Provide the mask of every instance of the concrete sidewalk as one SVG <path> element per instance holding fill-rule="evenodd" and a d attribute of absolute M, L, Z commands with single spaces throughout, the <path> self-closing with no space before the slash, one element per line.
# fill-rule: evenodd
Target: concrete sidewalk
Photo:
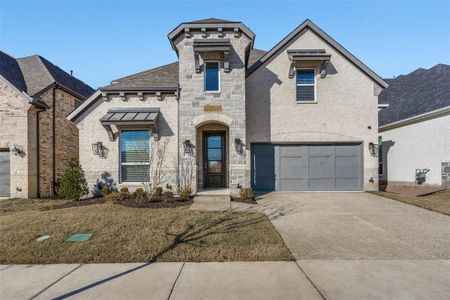
<path fill-rule="evenodd" d="M 318 292 L 295 262 L 242 262 L 178 263 L 169 263 L 137 264 L 89 264 L 85 265 L 73 264 L 49 265 L 24 265 L 0 266 L 0 299 L 127 299 L 323 299 Z"/>

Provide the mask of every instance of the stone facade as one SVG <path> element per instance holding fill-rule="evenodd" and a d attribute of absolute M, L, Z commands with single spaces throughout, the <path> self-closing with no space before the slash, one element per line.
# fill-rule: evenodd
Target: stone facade
<path fill-rule="evenodd" d="M 188 37 L 181 35 L 174 42 L 179 54 L 179 83 L 181 91 L 179 116 L 180 122 L 180 141 L 199 141 L 197 135 L 202 133 L 196 129 L 203 124 L 219 124 L 228 127 L 227 146 L 228 161 L 226 163 L 228 170 L 228 179 L 227 186 L 231 189 L 232 193 L 236 193 L 238 185 L 249 186 L 249 173 L 246 169 L 246 156 L 236 152 L 234 144 L 235 139 L 240 139 L 245 143 L 246 137 L 245 92 L 246 50 L 250 45 L 250 39 L 242 33 L 237 38 L 232 31 L 226 31 L 223 36 L 219 37 L 217 32 L 208 33 L 208 39 L 226 38 L 230 40 L 232 50 L 225 56 L 230 64 L 230 72 L 225 72 L 224 68 L 220 67 L 220 92 L 214 93 L 204 92 L 204 72 L 196 72 L 194 59 L 193 40 L 203 38 L 201 31 L 195 31 Z M 196 172 L 199 176 L 193 181 L 197 184 L 193 187 L 195 192 L 197 187 L 202 188 L 202 162 L 197 158 Z M 200 54 L 201 64 L 206 60 L 218 58 L 212 55 Z M 220 107 L 220 111 L 209 112 L 204 108 L 210 105 L 216 105 Z M 195 145 L 193 155 L 199 157 L 196 153 L 202 150 L 201 145 Z M 194 124 L 194 120 L 205 119 L 202 123 Z M 223 119 L 231 120 L 230 124 L 223 123 Z M 183 154 L 182 142 L 178 151 Z"/>
<path fill-rule="evenodd" d="M 33 198 L 37 196 L 37 141 L 36 122 L 37 108 L 29 103 L 31 99 L 17 90 L 9 83 L 2 79 L 0 83 L 0 116 L 2 127 L 0 134 L 0 148 L 11 150 L 15 144 L 24 150 L 24 156 L 10 154 L 10 172 L 11 176 L 10 197 L 27 198 Z M 66 167 L 69 160 L 73 158 L 78 159 L 78 131 L 75 125 L 65 117 L 76 108 L 75 102 L 80 100 L 68 93 L 60 89 L 55 89 L 56 99 L 56 180 L 60 179 Z M 40 197 L 52 197 L 52 167 L 53 161 L 52 130 L 53 108 L 51 107 L 45 111 L 41 112 L 39 117 L 40 133 L 39 143 L 40 147 Z M 52 107 L 53 91 L 51 87 L 39 97 L 48 105 Z"/>
<path fill-rule="evenodd" d="M 28 198 L 29 182 L 32 176 L 28 171 L 28 159 L 33 156 L 33 152 L 29 147 L 29 142 L 27 137 L 28 127 L 28 112 L 31 106 L 27 97 L 10 84 L 4 80 L 0 78 L 0 122 L 1 126 L 0 135 L 0 149 L 10 152 L 10 197 L 24 198 Z M 24 155 L 14 155 L 11 151 L 15 144 L 24 151 Z"/>
<path fill-rule="evenodd" d="M 112 177 L 117 185 L 122 184 L 120 176 L 120 143 L 119 130 L 124 129 L 130 129 L 130 127 L 113 128 L 116 137 L 113 142 L 109 140 L 107 132 L 100 122 L 100 118 L 104 116 L 110 108 L 136 108 L 143 107 L 160 108 L 159 131 L 160 140 L 169 139 L 167 150 L 162 168 L 164 173 L 162 186 L 171 185 L 176 187 L 176 173 L 178 161 L 178 102 L 175 96 L 163 96 L 162 100 L 157 100 L 156 95 L 145 95 L 143 101 L 138 98 L 137 95 L 127 95 L 124 99 L 118 95 L 110 95 L 107 102 L 100 98 L 96 104 L 79 117 L 76 121 L 79 132 L 80 156 L 80 162 L 85 172 L 89 187 L 92 192 L 98 179 L 104 171 L 110 172 Z M 101 142 L 107 150 L 107 156 L 101 157 L 93 154 L 91 144 Z M 142 184 L 138 182 L 136 183 L 122 183 L 132 190 Z M 155 146 L 156 141 L 153 137 L 151 140 L 152 146 Z M 134 129 L 147 129 L 147 127 L 131 127 Z"/>

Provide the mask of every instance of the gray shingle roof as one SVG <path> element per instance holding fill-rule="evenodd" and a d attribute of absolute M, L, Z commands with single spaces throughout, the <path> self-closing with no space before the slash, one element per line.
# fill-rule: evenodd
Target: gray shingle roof
<path fill-rule="evenodd" d="M 134 88 L 151 88 L 174 87 L 178 87 L 178 78 L 179 70 L 178 61 L 170 64 L 165 65 L 138 73 L 114 80 L 113 79 L 112 84 L 101 88 L 102 90 L 107 89 Z"/>
<path fill-rule="evenodd" d="M 177 61 L 176 62 L 158 67 L 117 79 L 112 81 L 110 85 L 99 88 L 102 90 L 118 90 L 128 88 L 152 88 L 177 87 L 179 78 L 179 65 Z M 258 60 L 266 51 L 255 49 L 251 49 L 248 64 L 249 67 Z"/>
<path fill-rule="evenodd" d="M 0 74 L 20 90 L 25 92 L 32 97 L 52 84 L 57 83 L 74 92 L 86 98 L 88 98 L 94 91 L 92 88 L 80 80 L 70 75 L 41 56 L 35 55 L 16 59 L 0 51 Z"/>
<path fill-rule="evenodd" d="M 261 58 L 267 51 L 262 50 L 258 49 L 252 49 L 250 52 L 249 58 L 248 61 L 247 68 L 249 68 Z"/>
<path fill-rule="evenodd" d="M 239 23 L 241 22 L 236 22 L 222 19 L 214 18 L 206 18 L 208 19 L 203 19 L 191 21 L 189 22 L 185 22 L 185 24 L 209 24 L 226 23 Z"/>
<path fill-rule="evenodd" d="M 0 74 L 7 80 L 11 83 L 19 90 L 23 92 L 27 92 L 27 87 L 22 72 L 18 63 L 16 59 L 5 53 L 0 50 Z"/>
<path fill-rule="evenodd" d="M 439 64 L 429 69 L 420 68 L 407 75 L 402 75 L 395 78 L 385 80 L 389 83 L 389 87 L 381 92 L 379 96 L 379 104 L 389 104 L 389 107 L 382 110 L 379 114 L 379 125 L 381 126 L 419 115 L 449 106 L 450 106 L 450 65 Z"/>

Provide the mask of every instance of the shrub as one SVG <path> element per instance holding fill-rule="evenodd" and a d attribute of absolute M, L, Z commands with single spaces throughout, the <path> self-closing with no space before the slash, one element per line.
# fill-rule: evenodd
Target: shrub
<path fill-rule="evenodd" d="M 124 186 L 119 189 L 121 190 L 119 190 L 121 194 L 127 195 L 129 194 L 129 190 L 128 187 Z"/>
<path fill-rule="evenodd" d="M 89 191 L 87 183 L 84 172 L 81 166 L 77 160 L 73 159 L 69 161 L 69 167 L 65 170 L 61 180 L 59 192 L 61 197 L 79 200 L 82 196 L 87 194 Z"/>
<path fill-rule="evenodd" d="M 104 196 L 103 192 L 105 187 L 106 187 L 109 193 L 117 190 L 115 181 L 112 177 L 110 172 L 105 171 L 101 174 L 101 178 L 97 180 L 92 190 L 92 194 L 96 197 Z"/>
<path fill-rule="evenodd" d="M 180 190 L 180 198 L 183 200 L 189 200 L 191 197 L 192 191 L 190 187 L 182 187 Z"/>
<path fill-rule="evenodd" d="M 254 198 L 254 194 L 252 189 L 248 187 L 245 187 L 240 189 L 240 197 L 244 200 L 253 200 Z"/>
<path fill-rule="evenodd" d="M 158 197 L 161 197 L 163 193 L 163 188 L 161 187 L 156 187 L 154 195 Z"/>
<path fill-rule="evenodd" d="M 144 201 L 148 200 L 148 195 L 146 191 L 142 188 L 137 188 L 133 194 L 133 197 L 136 201 L 141 202 L 146 202 Z"/>
<path fill-rule="evenodd" d="M 114 192 L 110 193 L 105 196 L 104 197 L 106 201 L 110 201 L 115 203 L 125 199 L 126 195 L 118 192 Z"/>
<path fill-rule="evenodd" d="M 110 188 L 109 190 L 108 186 L 103 186 L 102 190 L 101 191 L 101 195 L 104 197 L 111 193 Z"/>

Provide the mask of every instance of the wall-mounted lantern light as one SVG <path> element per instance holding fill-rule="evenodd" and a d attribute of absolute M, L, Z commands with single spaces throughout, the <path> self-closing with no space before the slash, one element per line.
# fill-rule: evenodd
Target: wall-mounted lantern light
<path fill-rule="evenodd" d="M 190 141 L 191 140 L 185 140 L 183 143 L 184 153 L 187 154 L 191 154 L 192 152 L 193 146 Z"/>
<path fill-rule="evenodd" d="M 242 154 L 243 152 L 243 143 L 241 139 L 237 138 L 235 140 L 235 148 L 237 153 Z"/>
<path fill-rule="evenodd" d="M 379 145 L 377 144 L 375 144 L 371 142 L 369 144 L 369 150 L 371 155 L 376 157 L 378 154 L 378 149 Z"/>
<path fill-rule="evenodd" d="M 106 157 L 108 152 L 106 147 L 104 146 L 103 146 L 102 142 L 97 142 L 92 144 L 92 149 L 93 155 L 97 155 L 101 157 Z"/>
<path fill-rule="evenodd" d="M 17 156 L 21 156 L 21 157 L 25 156 L 25 152 L 23 148 L 20 146 L 16 144 L 14 144 L 13 148 L 11 150 L 12 153 Z"/>

